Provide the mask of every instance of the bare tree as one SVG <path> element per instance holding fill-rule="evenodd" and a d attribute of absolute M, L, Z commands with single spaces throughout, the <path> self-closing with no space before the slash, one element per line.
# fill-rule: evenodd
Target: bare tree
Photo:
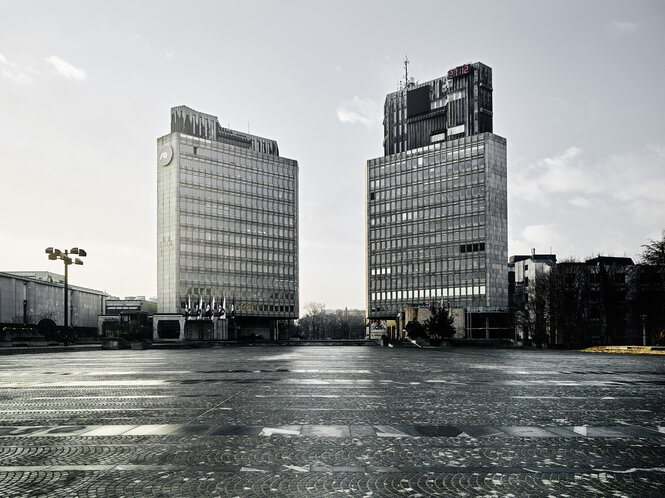
<path fill-rule="evenodd" d="M 663 234 L 663 239 L 659 241 L 655 241 L 651 239 L 649 243 L 642 246 L 644 249 L 640 259 L 642 264 L 654 266 L 665 267 L 665 231 Z"/>
<path fill-rule="evenodd" d="M 325 303 L 311 302 L 304 305 L 305 311 L 305 316 L 298 321 L 298 328 L 297 335 L 302 338 L 313 339 L 353 339 L 364 338 L 365 334 L 365 317 L 348 313 L 348 316 L 342 309 L 334 313 L 331 312 L 325 313 Z"/>
<path fill-rule="evenodd" d="M 304 305 L 305 312 L 305 316 L 312 316 L 319 315 L 323 313 L 325 308 L 325 303 L 317 302 L 309 302 Z"/>
<path fill-rule="evenodd" d="M 641 264 L 637 271 L 635 297 L 633 305 L 634 317 L 637 327 L 645 332 L 647 343 L 652 345 L 656 344 L 661 345 L 665 343 L 665 233 L 663 231 L 663 239 L 659 241 L 650 240 L 648 244 L 642 246 L 644 250 L 640 258 Z"/>

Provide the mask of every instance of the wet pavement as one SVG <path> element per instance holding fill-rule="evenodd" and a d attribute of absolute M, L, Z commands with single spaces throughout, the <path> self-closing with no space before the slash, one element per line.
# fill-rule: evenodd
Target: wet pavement
<path fill-rule="evenodd" d="M 525 496 L 665 496 L 665 359 L 661 356 L 605 355 L 571 352 L 470 349 L 396 349 L 373 347 L 272 347 L 268 346 L 183 350 L 88 351 L 2 357 L 0 364 L 0 496 Z"/>

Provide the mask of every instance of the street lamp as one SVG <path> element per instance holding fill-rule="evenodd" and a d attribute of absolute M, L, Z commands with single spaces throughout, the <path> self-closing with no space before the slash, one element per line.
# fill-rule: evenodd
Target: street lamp
<path fill-rule="evenodd" d="M 65 266 L 64 275 L 64 343 L 67 347 L 69 336 L 68 289 L 68 266 L 72 264 L 79 265 L 83 265 L 83 261 L 78 258 L 87 256 L 86 251 L 80 248 L 75 247 L 68 251 L 66 249 L 64 252 L 56 248 L 48 247 L 45 251 L 49 260 L 55 260 L 59 259 L 63 261 Z M 69 255 L 76 255 L 80 257 L 72 258 Z"/>

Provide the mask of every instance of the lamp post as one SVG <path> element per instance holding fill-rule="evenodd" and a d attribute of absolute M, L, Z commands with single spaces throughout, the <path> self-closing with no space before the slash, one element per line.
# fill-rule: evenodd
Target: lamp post
<path fill-rule="evenodd" d="M 68 266 L 72 264 L 83 265 L 83 261 L 78 258 L 87 256 L 86 251 L 80 248 L 75 247 L 68 251 L 67 250 L 63 251 L 49 246 L 45 251 L 49 260 L 62 260 L 65 266 L 64 271 L 64 345 L 67 346 L 69 341 L 69 311 L 68 307 L 69 303 L 68 290 Z M 72 259 L 69 255 L 77 255 L 78 257 Z"/>

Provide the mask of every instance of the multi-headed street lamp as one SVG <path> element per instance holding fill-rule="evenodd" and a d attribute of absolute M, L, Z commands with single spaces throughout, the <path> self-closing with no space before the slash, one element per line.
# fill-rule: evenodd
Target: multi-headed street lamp
<path fill-rule="evenodd" d="M 65 345 L 68 345 L 69 332 L 68 293 L 68 266 L 72 264 L 83 265 L 83 261 L 78 258 L 87 256 L 86 251 L 80 248 L 75 247 L 68 251 L 67 250 L 63 251 L 49 246 L 45 251 L 49 260 L 55 260 L 59 259 L 63 261 L 65 266 L 64 275 L 64 338 Z M 69 255 L 76 255 L 80 257 L 72 258 Z"/>

